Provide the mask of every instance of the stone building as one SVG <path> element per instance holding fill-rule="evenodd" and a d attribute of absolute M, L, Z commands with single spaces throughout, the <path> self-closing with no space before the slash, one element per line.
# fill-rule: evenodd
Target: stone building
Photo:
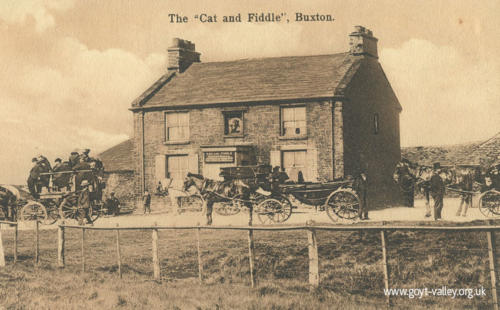
<path fill-rule="evenodd" d="M 399 116 L 401 107 L 378 61 L 377 40 L 370 30 L 357 26 L 350 36 L 349 52 L 327 55 L 264 58 L 202 63 L 193 43 L 176 38 L 168 49 L 168 71 L 131 104 L 134 117 L 134 152 L 137 175 L 136 190 L 138 194 L 146 188 L 153 190 L 161 179 L 171 178 L 178 187 L 187 171 L 200 173 L 209 178 L 218 179 L 220 167 L 265 163 L 283 167 L 294 180 L 300 170 L 306 181 L 316 182 L 337 179 L 366 170 L 370 180 L 370 192 L 376 201 L 390 202 L 398 192 L 392 181 L 393 169 L 400 156 Z"/>
<path fill-rule="evenodd" d="M 136 181 L 134 158 L 133 154 L 134 146 L 133 144 L 134 140 L 129 139 L 110 148 L 99 154 L 98 157 L 103 163 L 105 170 L 104 176 L 106 184 L 104 191 L 106 198 L 112 191 L 123 205 L 135 205 L 135 200 L 136 196 L 134 192 L 134 185 Z"/>

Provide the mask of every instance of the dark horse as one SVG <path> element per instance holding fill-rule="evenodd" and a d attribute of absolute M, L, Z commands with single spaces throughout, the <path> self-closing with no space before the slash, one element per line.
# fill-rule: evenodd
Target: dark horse
<path fill-rule="evenodd" d="M 248 225 L 251 226 L 253 217 L 253 206 L 249 199 L 251 193 L 254 189 L 240 180 L 222 181 L 217 181 L 204 178 L 202 175 L 196 174 L 188 173 L 185 179 L 183 187 L 186 192 L 190 187 L 194 186 L 206 204 L 206 209 L 207 225 L 212 225 L 212 216 L 214 203 L 222 202 L 226 203 L 237 197 L 238 200 L 249 209 L 249 218 Z"/>

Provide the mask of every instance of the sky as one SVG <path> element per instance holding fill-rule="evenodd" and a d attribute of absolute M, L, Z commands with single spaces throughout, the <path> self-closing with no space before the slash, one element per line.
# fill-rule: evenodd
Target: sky
<path fill-rule="evenodd" d="M 372 30 L 378 39 L 379 59 L 403 108 L 401 115 L 401 146 L 454 144 L 487 139 L 500 131 L 500 42 L 500 1 L 426 0 L 407 1 L 403 0 L 252 1 L 134 0 L 0 0 L 0 7 L 0 133 L 0 183 L 24 184 L 31 165 L 31 158 L 38 154 L 44 154 L 52 161 L 57 157 L 66 158 L 73 149 L 90 148 L 96 154 L 132 136 L 132 114 L 128 109 L 133 101 L 166 71 L 166 50 L 175 36 L 194 42 L 203 62 L 263 57 L 338 53 L 348 51 L 348 35 L 355 25 L 362 25 Z M 246 15 L 252 13 L 285 13 L 290 23 L 247 23 Z M 335 21 L 299 23 L 292 20 L 297 11 L 306 14 L 331 14 Z M 218 16 L 218 23 L 202 23 L 193 16 L 204 13 Z M 243 23 L 221 23 L 221 16 L 239 14 L 243 16 Z M 171 23 L 168 14 L 178 14 L 189 17 L 188 23 Z"/>

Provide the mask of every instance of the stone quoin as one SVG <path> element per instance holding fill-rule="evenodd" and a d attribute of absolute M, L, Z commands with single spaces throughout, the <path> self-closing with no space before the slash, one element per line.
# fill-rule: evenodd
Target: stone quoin
<path fill-rule="evenodd" d="M 300 171 L 306 181 L 317 182 L 343 178 L 365 171 L 370 179 L 369 194 L 374 204 L 391 204 L 400 195 L 392 180 L 393 168 L 400 158 L 399 116 L 402 108 L 378 60 L 377 41 L 370 30 L 357 25 L 351 34 L 348 52 L 328 55 L 298 56 L 250 59 L 202 63 L 193 42 L 176 38 L 168 49 L 168 67 L 164 75 L 132 103 L 131 110 L 134 116 L 134 158 L 136 174 L 136 193 L 140 194 L 145 188 L 154 189 L 159 182 L 169 179 L 179 188 L 187 172 L 199 173 L 209 178 L 219 179 L 220 167 L 263 164 L 283 167 L 292 180 L 296 180 Z"/>

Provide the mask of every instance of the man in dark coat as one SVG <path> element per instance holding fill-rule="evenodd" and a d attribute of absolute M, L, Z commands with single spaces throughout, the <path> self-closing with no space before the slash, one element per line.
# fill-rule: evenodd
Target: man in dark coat
<path fill-rule="evenodd" d="M 151 200 L 151 196 L 148 191 L 149 190 L 145 189 L 143 197 L 143 207 L 144 213 L 145 215 L 147 211 L 150 215 L 151 213 L 151 206 L 150 208 Z"/>
<path fill-rule="evenodd" d="M 441 214 L 443 207 L 443 202 L 445 190 L 445 185 L 440 175 L 440 163 L 434 163 L 433 168 L 433 174 L 430 180 L 430 192 L 432 197 L 434 201 L 434 220 L 441 220 Z"/>
<path fill-rule="evenodd" d="M 31 170 L 30 171 L 29 176 L 27 182 L 29 191 L 33 197 L 33 198 L 38 199 L 40 190 L 38 182 L 39 182 L 40 172 L 41 174 L 42 170 L 38 162 L 37 158 L 33 158 L 32 161 L 33 166 Z"/>
<path fill-rule="evenodd" d="M 368 220 L 368 211 L 367 198 L 368 186 L 367 177 L 365 172 L 362 172 L 355 178 L 353 186 L 360 200 L 358 214 L 360 219 L 363 220 Z"/>
<path fill-rule="evenodd" d="M 84 218 L 87 220 L 88 224 L 93 225 L 93 222 L 90 216 L 91 208 L 91 197 L 89 188 L 89 184 L 87 180 L 83 180 L 81 184 L 82 189 L 79 195 L 78 200 L 78 215 L 79 225 L 83 225 L 84 223 Z"/>

